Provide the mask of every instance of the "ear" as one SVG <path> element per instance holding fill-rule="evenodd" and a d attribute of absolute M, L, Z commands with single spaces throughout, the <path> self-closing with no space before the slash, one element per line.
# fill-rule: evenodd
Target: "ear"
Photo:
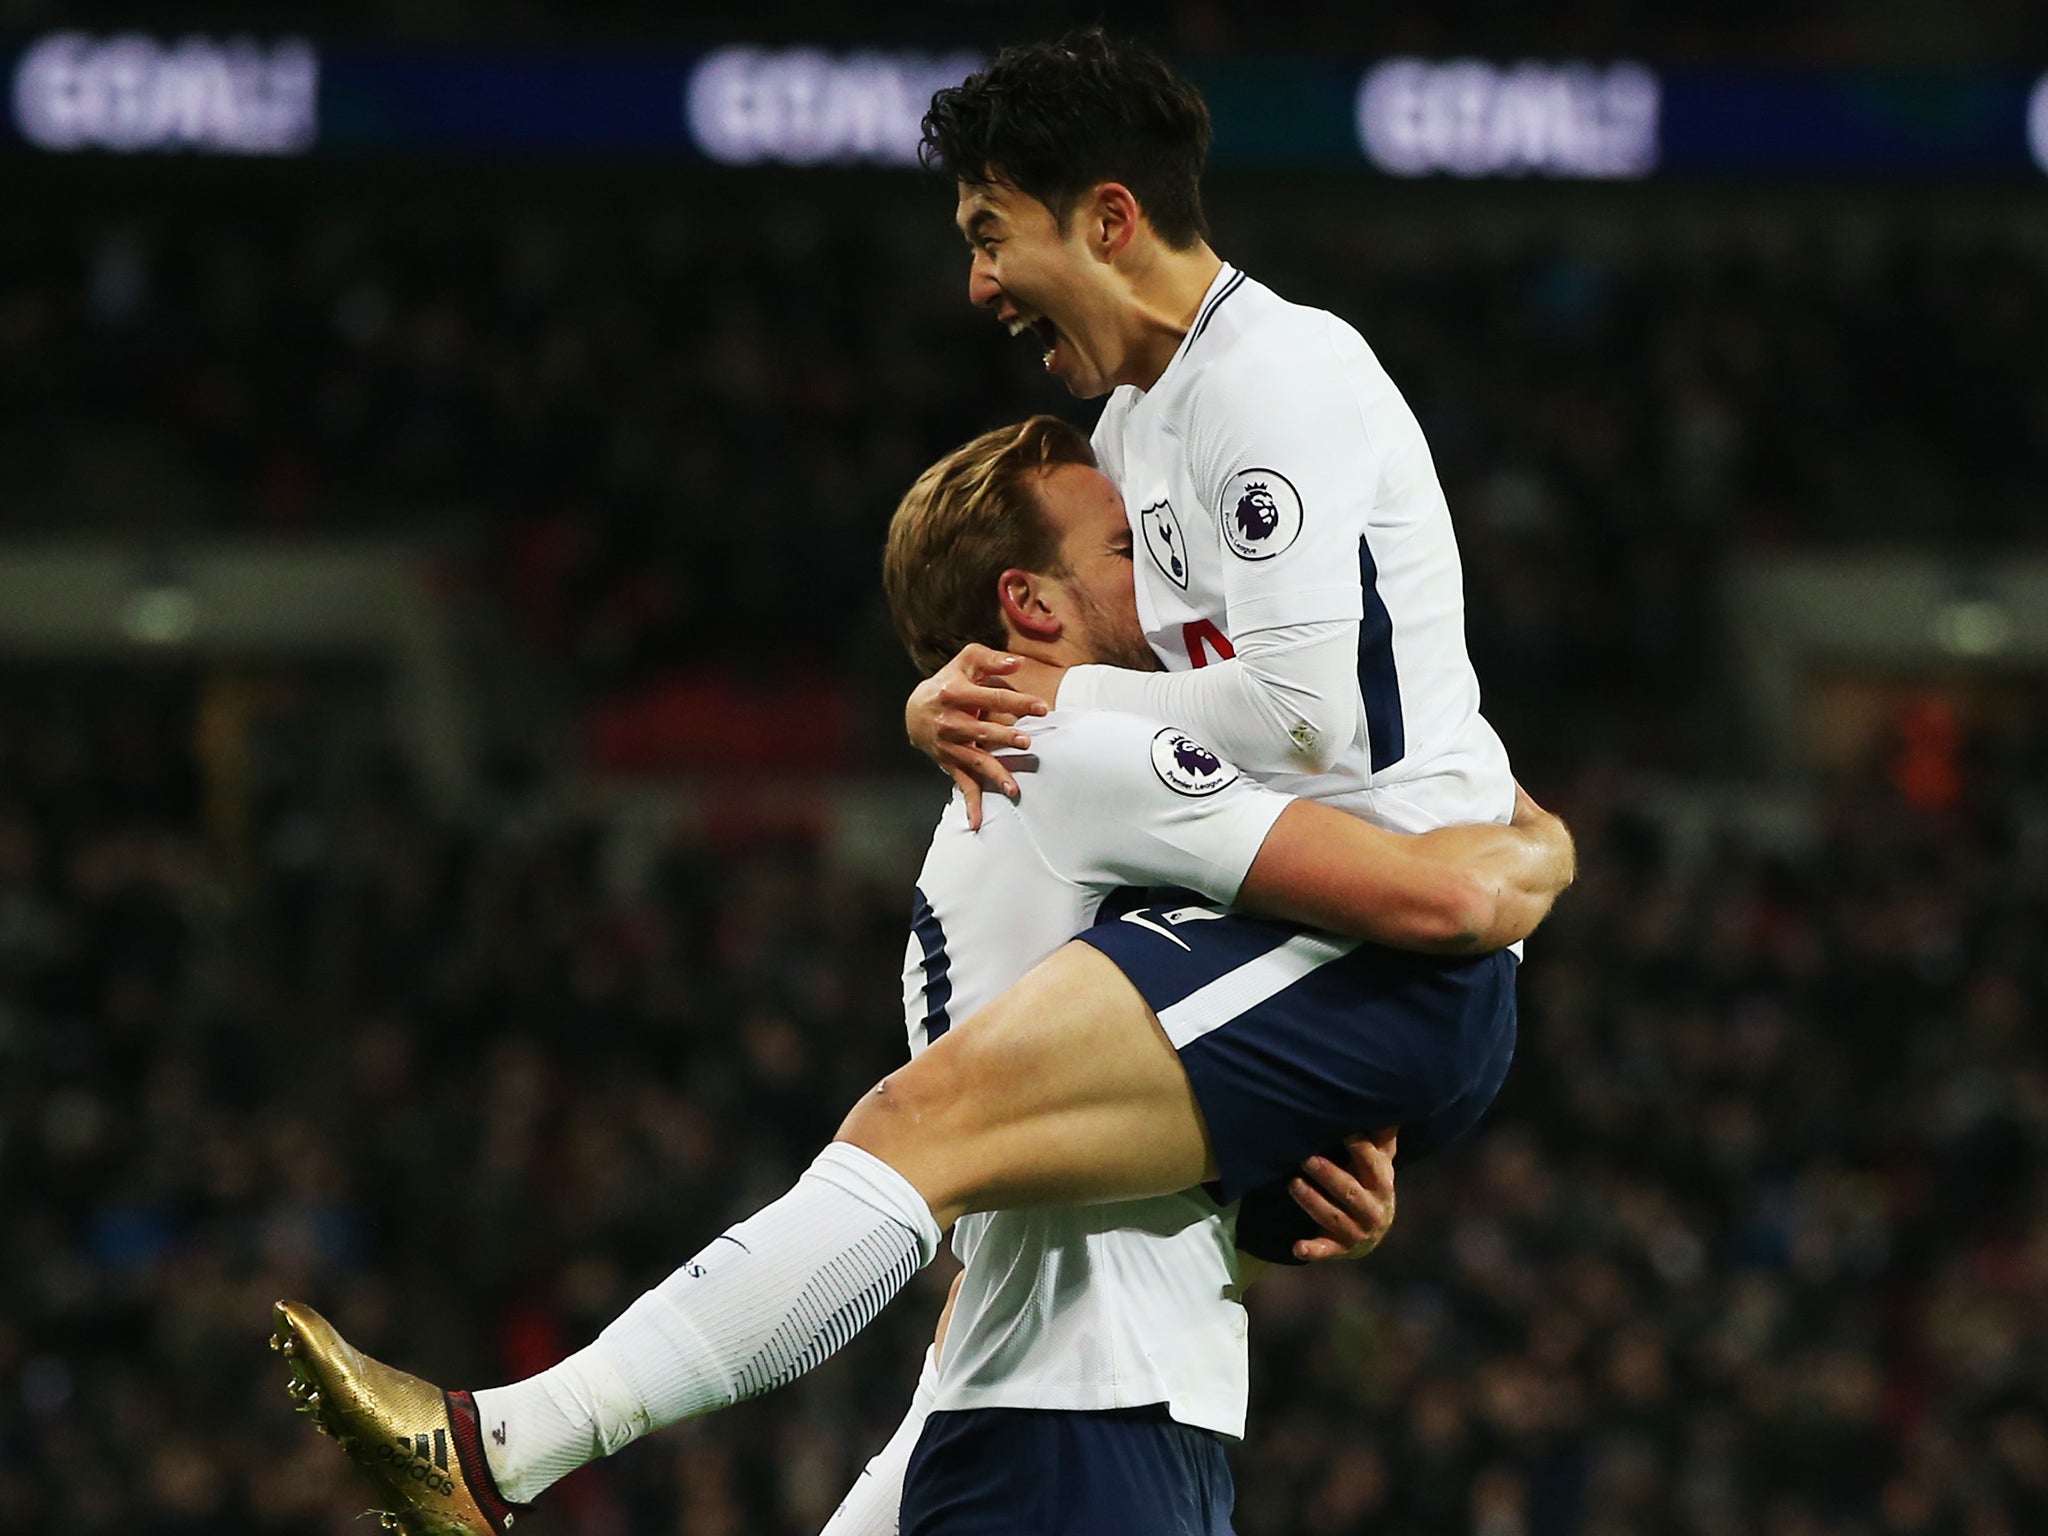
<path fill-rule="evenodd" d="M 1137 234 L 1143 214 L 1135 195 L 1123 183 L 1107 182 L 1097 187 L 1088 214 L 1089 222 L 1087 232 L 1090 242 L 1100 257 L 1107 259 L 1120 253 Z"/>
<path fill-rule="evenodd" d="M 1009 628 L 1020 638 L 1049 642 L 1058 640 L 1063 630 L 1062 619 L 1046 601 L 1043 589 L 1046 577 L 1018 568 L 1009 568 L 998 579 L 998 598 L 1003 617 Z"/>

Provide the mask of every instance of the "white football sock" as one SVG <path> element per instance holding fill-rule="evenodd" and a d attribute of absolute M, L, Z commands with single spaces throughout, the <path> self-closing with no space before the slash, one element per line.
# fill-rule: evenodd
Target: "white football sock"
<path fill-rule="evenodd" d="M 923 1368 L 907 1415 L 887 1445 L 870 1460 L 843 1501 L 821 1531 L 821 1536 L 898 1536 L 902 1495 L 908 1462 L 936 1399 L 938 1372 L 936 1347 L 927 1350 Z"/>
<path fill-rule="evenodd" d="M 527 1502 L 578 1465 L 614 1452 L 650 1430 L 767 1392 L 818 1365 L 864 1326 L 936 1251 L 941 1232 L 922 1196 L 892 1168 L 860 1148 L 836 1142 L 827 1147 L 786 1195 L 734 1227 L 628 1308 L 592 1344 L 550 1369 L 517 1384 L 475 1393 L 490 1470 L 502 1495 L 515 1503 Z"/>

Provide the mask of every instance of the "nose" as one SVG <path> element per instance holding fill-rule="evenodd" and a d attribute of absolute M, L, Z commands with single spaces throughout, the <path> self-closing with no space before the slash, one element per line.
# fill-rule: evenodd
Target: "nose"
<path fill-rule="evenodd" d="M 983 253 L 976 252 L 970 263 L 969 292 L 970 302 L 977 307 L 992 307 L 1001 294 L 1001 289 L 993 274 L 992 265 Z"/>

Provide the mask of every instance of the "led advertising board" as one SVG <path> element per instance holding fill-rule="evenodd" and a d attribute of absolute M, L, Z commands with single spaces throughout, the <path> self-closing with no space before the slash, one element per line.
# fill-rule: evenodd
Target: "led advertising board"
<path fill-rule="evenodd" d="M 1357 135 L 1366 158 L 1387 174 L 1404 177 L 1444 174 L 1457 177 L 1542 176 L 1578 179 L 1637 179 L 1651 174 L 1659 160 L 1662 86 L 1655 72 L 1638 62 L 1604 66 L 1526 62 L 1504 67 L 1477 60 L 1438 62 L 1403 57 L 1372 66 L 1361 79 L 1356 97 Z"/>
<path fill-rule="evenodd" d="M 961 81 L 983 61 L 971 52 L 938 57 L 874 52 L 835 55 L 822 50 L 731 47 L 708 53 L 690 68 L 684 92 L 685 114 L 696 149 L 712 160 L 735 165 L 770 163 L 801 165 L 860 163 L 916 165 L 922 115 L 934 91 Z"/>
<path fill-rule="evenodd" d="M 520 50 L 495 47 L 332 44 L 299 37 L 106 35 L 69 29 L 0 48 L 9 101 L 0 146 L 37 154 L 674 159 L 729 166 L 914 166 L 920 117 L 933 90 L 961 79 L 982 61 L 972 51 L 763 47 Z M 1200 57 L 1182 63 L 1212 104 L 1219 166 L 1318 169 L 1405 179 L 1618 181 L 1651 178 L 1983 180 L 2048 174 L 2048 76 L 2024 72 L 1660 69 L 1645 61 Z"/>
<path fill-rule="evenodd" d="M 117 153 L 177 150 L 246 155 L 291 155 L 312 149 L 317 135 L 318 60 L 312 44 L 296 37 L 263 44 L 247 38 L 217 40 L 194 36 L 168 43 L 135 33 L 99 38 L 76 31 L 43 36 L 21 52 L 11 72 L 13 123 L 24 142 L 46 151 L 102 150 Z"/>

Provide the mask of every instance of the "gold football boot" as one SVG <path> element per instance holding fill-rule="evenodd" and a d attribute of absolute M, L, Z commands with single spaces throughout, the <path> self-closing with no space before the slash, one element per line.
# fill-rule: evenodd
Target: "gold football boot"
<path fill-rule="evenodd" d="M 288 1389 L 321 1433 L 332 1436 L 378 1492 L 384 1529 L 408 1536 L 504 1536 L 517 1509 L 497 1494 L 483 1451 L 478 1416 L 468 1392 L 446 1393 L 430 1383 L 369 1358 L 350 1346 L 322 1316 L 303 1304 L 286 1301 L 275 1305 L 271 1347 L 284 1355 L 291 1377 Z"/>

